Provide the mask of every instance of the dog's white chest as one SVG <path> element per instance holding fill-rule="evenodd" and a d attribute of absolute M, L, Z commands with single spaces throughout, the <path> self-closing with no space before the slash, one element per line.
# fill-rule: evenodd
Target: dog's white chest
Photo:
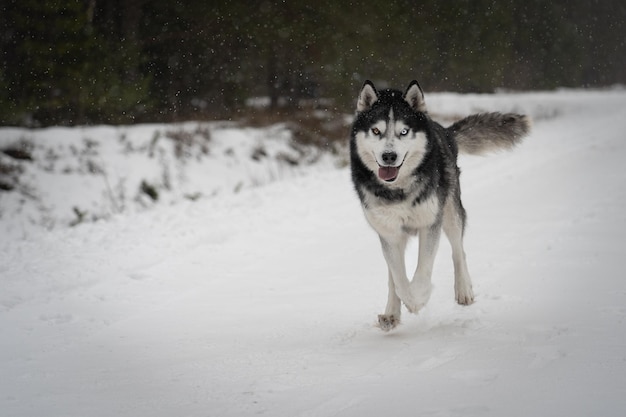
<path fill-rule="evenodd" d="M 366 205 L 364 211 L 366 218 L 370 225 L 382 236 L 396 236 L 400 233 L 405 233 L 413 235 L 417 234 L 419 229 L 430 226 L 437 220 L 437 214 L 439 211 L 438 199 L 434 195 L 422 203 L 414 205 L 409 201 L 391 204 L 382 203 L 375 197 L 370 195 L 366 197 Z"/>

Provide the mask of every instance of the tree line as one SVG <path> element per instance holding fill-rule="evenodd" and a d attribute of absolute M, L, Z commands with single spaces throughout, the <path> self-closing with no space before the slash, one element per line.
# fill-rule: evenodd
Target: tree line
<path fill-rule="evenodd" d="M 271 109 L 299 106 L 304 99 L 329 99 L 334 111 L 351 112 L 355 94 L 365 79 L 400 87 L 416 77 L 426 91 L 490 92 L 497 88 L 524 90 L 550 89 L 557 87 L 594 87 L 626 82 L 626 4 L 623 0 L 551 1 L 536 0 L 380 1 L 337 1 L 324 6 L 305 1 L 93 0 L 3 0 L 0 10 L 0 124 L 43 126 L 55 124 L 116 123 L 178 120 L 188 118 L 235 118 L 246 109 L 246 99 L 266 96 Z"/>

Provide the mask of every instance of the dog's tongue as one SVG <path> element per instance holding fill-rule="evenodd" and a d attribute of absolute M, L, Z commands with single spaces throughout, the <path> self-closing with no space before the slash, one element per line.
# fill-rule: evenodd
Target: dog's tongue
<path fill-rule="evenodd" d="M 399 169 L 396 167 L 379 167 L 379 173 L 378 171 L 379 178 L 385 181 L 391 181 L 395 179 L 397 177 Z"/>

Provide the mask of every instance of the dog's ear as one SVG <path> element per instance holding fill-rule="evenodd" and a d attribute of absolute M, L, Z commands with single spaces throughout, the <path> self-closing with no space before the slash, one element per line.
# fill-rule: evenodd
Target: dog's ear
<path fill-rule="evenodd" d="M 377 93 L 374 85 L 371 81 L 367 80 L 364 84 L 358 97 L 357 106 L 357 112 L 369 110 L 372 106 L 378 99 Z"/>
<path fill-rule="evenodd" d="M 421 112 L 427 112 L 425 101 L 423 92 L 419 84 L 415 79 L 409 85 L 405 93 L 404 97 L 407 102 L 414 111 Z"/>

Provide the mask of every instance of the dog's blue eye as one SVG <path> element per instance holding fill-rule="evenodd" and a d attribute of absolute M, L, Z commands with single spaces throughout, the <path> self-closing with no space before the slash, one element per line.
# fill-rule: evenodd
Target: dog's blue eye
<path fill-rule="evenodd" d="M 406 129 L 402 129 L 400 133 L 400 136 L 406 136 L 409 132 L 409 130 L 405 128 Z"/>
<path fill-rule="evenodd" d="M 371 130 L 374 135 L 379 136 L 381 132 L 380 131 L 378 128 L 372 128 L 372 130 Z"/>

